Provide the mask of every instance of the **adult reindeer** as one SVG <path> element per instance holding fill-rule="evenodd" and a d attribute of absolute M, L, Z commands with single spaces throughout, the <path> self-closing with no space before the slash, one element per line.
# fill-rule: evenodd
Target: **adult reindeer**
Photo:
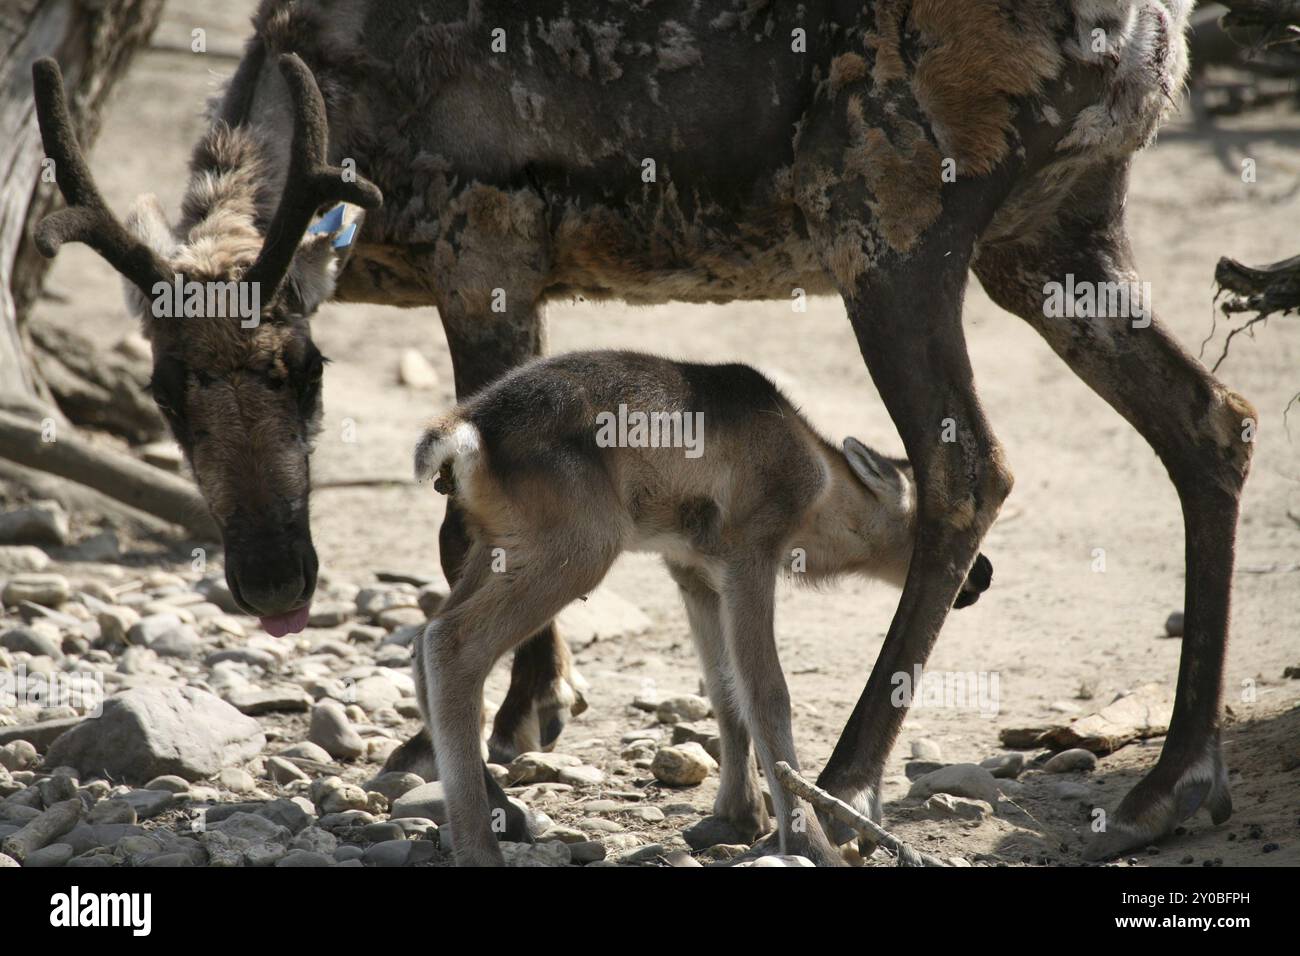
<path fill-rule="evenodd" d="M 1034 326 L 1065 361 L 1147 439 L 1166 465 L 1183 505 L 1186 534 L 1186 626 L 1173 721 L 1159 761 L 1110 817 L 1088 852 L 1099 857 L 1152 842 L 1203 805 L 1220 822 L 1232 809 L 1218 735 L 1237 509 L 1252 447 L 1241 436 L 1251 405 L 1215 380 L 1147 313 L 1053 318 L 1043 303 L 1048 282 L 1094 289 L 1137 280 L 1123 219 L 1130 157 L 1150 141 L 1182 85 L 1189 0 L 809 0 L 804 3 L 571 0 L 447 0 L 416 2 L 266 0 L 255 20 L 255 35 L 199 149 L 179 229 L 169 229 L 154 205 L 138 206 L 127 233 L 106 214 L 60 118 L 54 71 L 37 72 L 46 147 L 75 212 L 41 233 L 46 252 L 68 237 L 89 241 L 138 286 L 157 271 L 260 280 L 272 290 L 257 330 L 229 321 L 145 321 L 155 346 L 155 385 L 226 538 L 231 590 L 261 615 L 294 613 L 310 598 L 314 564 L 306 518 L 308 441 L 319 413 L 319 361 L 306 319 L 325 298 L 438 307 L 451 350 L 458 395 L 465 397 L 543 347 L 541 304 L 575 293 L 646 303 L 841 294 L 869 369 L 914 465 L 919 498 L 915 548 L 903 594 L 877 662 L 819 783 L 877 818 L 882 768 L 906 713 L 890 704 L 891 676 L 923 664 L 1013 478 L 976 397 L 960 319 L 970 269 L 996 301 Z M 507 751 L 523 726 L 556 732 L 569 698 L 563 644 L 548 627 L 515 658 L 514 725 L 497 720 L 492 743 Z M 365 207 L 376 197 L 358 182 L 344 192 L 323 166 L 323 116 L 312 73 L 328 106 L 330 158 L 365 171 L 385 192 L 342 274 L 330 216 L 291 253 L 317 203 L 341 199 Z M 485 823 L 455 834 L 459 859 L 494 863 L 500 856 Z M 443 569 L 455 582 L 467 539 L 454 509 L 441 529 Z M 432 668 L 460 651 L 431 637 L 423 655 Z M 463 778 L 478 758 L 462 749 L 439 758 Z"/>

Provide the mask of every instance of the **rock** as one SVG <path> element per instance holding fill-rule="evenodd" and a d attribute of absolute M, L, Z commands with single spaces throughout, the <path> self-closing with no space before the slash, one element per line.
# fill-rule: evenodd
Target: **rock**
<path fill-rule="evenodd" d="M 218 783 L 223 788 L 237 794 L 248 793 L 256 789 L 256 783 L 251 774 L 240 768 L 229 767 L 221 770 L 218 777 Z"/>
<path fill-rule="evenodd" d="M 183 623 L 177 614 L 168 612 L 150 614 L 141 618 L 128 629 L 127 636 L 127 643 L 139 646 L 152 646 L 154 642 L 166 634 L 180 627 Z"/>
<path fill-rule="evenodd" d="M 13 607 L 25 601 L 46 607 L 53 608 L 61 606 L 70 596 L 70 586 L 67 578 L 62 575 L 50 573 L 27 573 L 17 575 L 9 579 L 3 590 L 3 605 Z"/>
<path fill-rule="evenodd" d="M 69 537 L 69 517 L 60 504 L 53 501 L 39 501 L 29 505 L 0 514 L 0 544 L 11 545 L 44 545 L 57 547 L 67 544 Z"/>
<path fill-rule="evenodd" d="M 285 712 L 305 712 L 312 707 L 312 698 L 300 686 L 287 684 L 268 687 L 251 686 L 234 688 L 223 694 L 224 699 L 242 713 L 251 716 L 268 713 Z"/>
<path fill-rule="evenodd" d="M 812 867 L 813 863 L 805 857 L 792 855 L 786 856 L 761 856 L 756 859 L 735 864 L 738 867 L 787 868 Z"/>
<path fill-rule="evenodd" d="M 670 724 L 700 720 L 710 716 L 712 712 L 710 702 L 705 698 L 695 695 L 682 695 L 661 700 L 656 709 L 656 717 L 661 723 Z"/>
<path fill-rule="evenodd" d="M 352 617 L 354 606 L 337 601 L 323 601 L 313 603 L 309 615 L 308 626 L 324 628 L 335 627 L 342 625 Z"/>
<path fill-rule="evenodd" d="M 499 845 L 508 867 L 556 867 L 569 865 L 572 859 L 569 845 L 559 842 L 527 844 L 501 841 Z"/>
<path fill-rule="evenodd" d="M 326 867 L 332 864 L 332 859 L 324 854 L 303 850 L 292 850 L 274 864 L 277 867 Z"/>
<path fill-rule="evenodd" d="M 119 799 L 131 806 L 135 813 L 137 820 L 145 820 L 157 815 L 170 808 L 176 801 L 177 795 L 167 790 L 158 790 L 136 789 L 123 794 Z M 136 822 L 134 821 L 103 821 L 107 822 Z"/>
<path fill-rule="evenodd" d="M 379 775 L 366 782 L 363 786 L 367 792 L 378 792 L 387 798 L 391 803 L 413 790 L 424 785 L 425 781 L 415 773 L 396 771 L 390 771 Z"/>
<path fill-rule="evenodd" d="M 1022 772 L 1025 764 L 1025 756 L 1021 753 L 1013 752 L 993 756 L 981 761 L 980 766 L 990 771 L 993 777 L 1001 779 L 1014 779 Z"/>
<path fill-rule="evenodd" d="M 271 756 L 266 759 L 265 767 L 268 777 L 278 784 L 284 785 L 300 780 L 309 780 L 310 776 L 290 761 L 279 756 Z"/>
<path fill-rule="evenodd" d="M 356 681 L 351 688 L 351 700 L 366 711 L 372 712 L 394 704 L 402 697 L 401 691 L 392 681 L 381 675 L 371 675 Z"/>
<path fill-rule="evenodd" d="M 331 756 L 324 748 L 309 741 L 303 741 L 287 747 L 280 752 L 281 757 L 303 759 L 326 764 L 331 763 Z"/>
<path fill-rule="evenodd" d="M 47 753 L 48 764 L 75 766 L 83 777 L 98 775 L 129 781 L 142 781 L 161 774 L 173 774 L 192 781 L 215 775 L 222 767 L 241 764 L 262 752 L 266 739 L 258 723 L 210 693 L 191 687 L 138 686 L 111 697 L 104 704 L 101 718 L 82 722 L 57 739 Z"/>
<path fill-rule="evenodd" d="M 157 636 L 149 645 L 150 649 L 160 656 L 191 660 L 197 658 L 203 650 L 203 641 L 191 626 L 182 624 Z"/>
<path fill-rule="evenodd" d="M 0 868 L 16 868 L 20 866 L 19 862 L 6 854 L 0 853 Z"/>
<path fill-rule="evenodd" d="M 84 538 L 71 548 L 64 551 L 62 557 L 64 561 L 83 561 L 99 563 L 113 563 L 119 561 L 121 556 L 120 543 L 116 532 L 108 529 Z M 110 593 L 107 600 L 113 599 Z"/>
<path fill-rule="evenodd" d="M 47 749 L 52 743 L 66 732 L 83 723 L 83 719 L 79 717 L 46 720 L 33 724 L 24 724 L 8 727 L 0 727 L 0 745 L 5 745 L 20 740 L 27 741 L 39 751 Z"/>
<path fill-rule="evenodd" d="M 167 774 L 155 777 L 145 784 L 143 789 L 152 790 L 164 790 L 178 794 L 185 793 L 190 790 L 190 782 L 179 776 Z"/>
<path fill-rule="evenodd" d="M 1180 638 L 1184 636 L 1184 613 L 1181 611 L 1175 611 L 1169 615 L 1164 625 L 1166 636 L 1172 638 Z"/>
<path fill-rule="evenodd" d="M 681 745 L 665 747 L 658 750 L 653 759 L 650 770 L 654 777 L 662 783 L 671 786 L 694 786 L 704 781 L 710 771 L 718 769 L 716 761 L 697 743 L 686 743 Z"/>
<path fill-rule="evenodd" d="M 436 781 L 420 785 L 402 794 L 392 801 L 389 818 L 396 820 L 403 818 L 421 818 L 433 821 L 441 826 L 447 824 L 447 817 L 444 788 L 441 782 Z"/>
<path fill-rule="evenodd" d="M 508 767 L 508 780 L 511 785 L 518 785 L 559 782 L 561 772 L 567 768 L 574 768 L 581 765 L 581 759 L 575 756 L 560 753 L 526 752 L 516 757 Z"/>
<path fill-rule="evenodd" d="M 64 656 L 58 639 L 45 632 L 27 627 L 17 627 L 0 635 L 0 646 L 10 651 L 23 652 L 36 656 L 45 656 L 57 660 Z"/>
<path fill-rule="evenodd" d="M 406 628 L 414 628 L 422 631 L 428 619 L 425 614 L 419 607 L 396 607 L 382 611 L 376 618 L 377 624 L 390 632 Z"/>
<path fill-rule="evenodd" d="M 322 748 L 332 757 L 340 759 L 354 759 L 363 755 L 366 750 L 365 743 L 350 722 L 343 708 L 338 702 L 331 700 L 323 700 L 312 709 L 308 739 Z"/>
<path fill-rule="evenodd" d="M 412 348 L 407 348 L 402 351 L 399 360 L 398 377 L 401 384 L 416 390 L 432 390 L 437 388 L 439 379 L 436 371 L 430 362 L 418 351 Z"/>
<path fill-rule="evenodd" d="M 102 800 L 94 806 L 87 816 L 87 823 L 92 824 L 135 824 L 138 819 L 136 811 L 129 801 L 121 799 Z"/>
<path fill-rule="evenodd" d="M 44 868 L 65 866 L 73 857 L 73 848 L 65 843 L 54 843 L 28 854 L 22 863 L 25 868 Z"/>
<path fill-rule="evenodd" d="M 720 816 L 708 816 L 685 828 L 682 835 L 690 847 L 697 851 L 718 845 L 748 845 L 748 838 L 736 829 L 732 823 Z"/>
<path fill-rule="evenodd" d="M 105 645 L 109 647 L 125 646 L 128 642 L 131 629 L 139 623 L 140 617 L 137 611 L 131 607 L 113 605 L 102 607 L 95 617 L 100 627 L 101 637 Z"/>
<path fill-rule="evenodd" d="M 267 802 L 254 812 L 259 815 L 287 829 L 290 833 L 301 835 L 316 819 L 311 802 L 301 797 L 282 798 Z M 295 838 L 294 846 L 302 846 Z M 309 849 L 319 849 L 319 846 L 310 846 Z M 334 839 L 329 837 L 330 842 Z"/>
<path fill-rule="evenodd" d="M 913 760 L 906 762 L 904 770 L 905 775 L 909 780 L 914 781 L 930 773 L 937 771 L 947 765 L 941 762 Z"/>
<path fill-rule="evenodd" d="M 362 827 L 362 839 L 374 843 L 396 840 L 405 840 L 405 832 L 399 824 L 390 821 L 374 823 Z"/>
<path fill-rule="evenodd" d="M 253 813 L 238 812 L 209 826 L 208 832 L 221 834 L 231 839 L 246 841 L 250 844 L 259 843 L 276 843 L 287 845 L 291 837 L 289 829 L 262 815 Z"/>
<path fill-rule="evenodd" d="M 939 762 L 943 760 L 941 746 L 935 741 L 924 737 L 911 742 L 911 757 L 916 760 Z"/>
<path fill-rule="evenodd" d="M 322 814 L 337 814 L 352 810 L 367 810 L 369 805 L 366 792 L 356 785 L 344 783 L 339 777 L 329 777 L 316 783 L 312 788 L 313 800 Z"/>
<path fill-rule="evenodd" d="M 988 770 L 973 764 L 953 764 L 925 775 L 914 782 L 908 793 L 909 798 L 924 799 L 939 793 L 985 801 L 994 807 L 998 804 L 1000 793 L 996 781 Z"/>
<path fill-rule="evenodd" d="M 1045 728 L 1028 746 L 1047 746 L 1054 750 L 1082 748 L 1097 754 L 1107 754 L 1134 740 L 1162 736 L 1168 732 L 1173 706 L 1173 694 L 1165 685 L 1150 683 L 1120 696 L 1099 712 L 1076 720 L 1068 726 Z M 1008 742 L 1007 735 L 1010 731 L 1004 730 L 1001 735 L 1005 745 L 1021 749 L 1019 745 Z"/>
<path fill-rule="evenodd" d="M 1089 750 L 1078 748 L 1074 748 L 1057 753 L 1043 765 L 1043 771 L 1047 773 L 1063 773 L 1077 771 L 1090 771 L 1096 768 L 1098 761 L 1097 756 Z"/>
<path fill-rule="evenodd" d="M 597 786 L 603 783 L 605 779 L 605 773 L 597 767 L 586 765 L 579 765 L 572 767 L 565 767 L 559 772 L 558 782 L 576 787 L 591 786 Z"/>
<path fill-rule="evenodd" d="M 243 852 L 243 860 L 247 866 L 264 868 L 276 866 L 289 852 L 285 847 L 272 843 L 258 843 L 248 846 Z"/>
<path fill-rule="evenodd" d="M 606 858 L 606 851 L 604 845 L 596 841 L 585 840 L 569 844 L 571 863 L 584 864 L 599 862 Z"/>
<path fill-rule="evenodd" d="M 430 861 L 437 856 L 437 847 L 429 841 L 417 840 L 394 839 L 373 844 L 364 852 L 362 860 L 366 865 L 383 867 L 408 866 Z"/>
<path fill-rule="evenodd" d="M 0 574 L 18 574 L 43 571 L 50 563 L 49 557 L 39 548 L 32 546 L 7 546 L 0 546 Z"/>
<path fill-rule="evenodd" d="M 27 740 L 23 739 L 5 744 L 0 750 L 0 765 L 8 771 L 22 771 L 36 766 L 39 762 L 39 754 L 35 746 Z"/>
<path fill-rule="evenodd" d="M 946 793 L 936 793 L 925 801 L 921 808 L 927 816 L 934 819 L 951 819 L 981 821 L 993 815 L 993 807 L 987 802 L 980 800 L 973 800 L 952 796 Z"/>

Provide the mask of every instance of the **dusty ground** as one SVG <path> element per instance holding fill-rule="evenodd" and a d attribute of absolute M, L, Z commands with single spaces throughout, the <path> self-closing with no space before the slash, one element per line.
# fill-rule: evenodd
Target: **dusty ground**
<path fill-rule="evenodd" d="M 924 736 L 940 743 L 946 760 L 978 760 L 998 751 L 998 729 L 1059 719 L 1084 684 L 1101 704 L 1126 687 L 1175 679 L 1180 642 L 1162 638 L 1165 616 L 1182 605 L 1183 539 L 1177 499 L 1158 461 L 1138 436 L 1070 373 L 1028 327 L 994 307 L 974 283 L 968 294 L 966 330 L 982 398 L 1017 475 L 1014 493 L 983 547 L 996 567 L 994 586 L 975 608 L 951 617 L 930 664 L 940 670 L 996 672 L 1001 682 L 1000 710 L 993 718 L 958 709 L 916 711 L 908 718 L 886 787 L 887 802 L 903 796 L 908 742 Z M 1252 339 L 1238 339 L 1220 375 L 1260 410 L 1258 447 L 1244 501 L 1227 681 L 1230 716 L 1225 745 L 1238 810 L 1229 824 L 1214 828 L 1203 815 L 1143 865 L 1221 858 L 1225 864 L 1300 865 L 1300 682 L 1281 679 L 1284 667 L 1300 664 L 1300 407 L 1286 430 L 1283 411 L 1300 386 L 1300 322 L 1279 318 Z M 1300 117 L 1280 113 L 1224 122 L 1210 132 L 1177 121 L 1137 163 L 1129 205 L 1132 235 L 1159 312 L 1193 353 L 1212 330 L 1212 268 L 1221 253 L 1255 264 L 1294 255 L 1300 206 Z M 800 316 L 783 303 L 632 308 L 619 305 L 563 304 L 549 308 L 550 348 L 632 347 L 680 357 L 749 362 L 773 375 L 831 437 L 850 434 L 893 454 L 900 445 L 860 359 L 840 301 L 819 298 Z M 411 447 L 422 420 L 452 404 L 450 361 L 435 310 L 331 306 L 315 320 L 316 341 L 335 362 L 326 377 L 326 424 L 315 460 L 319 482 L 408 477 Z M 813 771 L 825 760 L 871 668 L 898 596 L 885 586 L 848 582 L 823 592 L 781 591 L 777 631 L 793 697 L 798 745 Z M 234 61 L 155 49 L 142 57 L 118 93 L 92 162 L 110 202 L 120 210 L 140 191 L 155 191 L 174 212 L 211 74 L 232 71 Z M 654 557 L 621 559 L 608 583 L 652 617 L 649 635 L 577 649 L 578 666 L 592 685 L 591 709 L 569 727 L 558 748 L 595 763 L 617 755 L 619 736 L 647 721 L 628 704 L 647 687 L 669 693 L 697 690 L 697 671 L 675 590 Z M 1018 801 L 1027 811 L 974 827 L 914 822 L 885 806 L 900 834 L 944 855 L 1076 862 L 1086 804 L 1112 806 L 1158 753 L 1156 740 L 1104 758 L 1085 801 L 1055 797 L 1047 781 L 1030 779 Z M 438 568 L 437 531 L 444 500 L 429 490 L 405 485 L 320 490 L 314 500 L 316 544 L 326 573 L 362 584 L 378 568 Z M 94 254 L 79 246 L 61 252 L 48 286 L 65 300 L 41 305 L 41 318 L 100 326 L 107 342 L 131 330 L 113 274 Z M 183 40 L 196 22 L 229 47 L 242 35 L 241 1 L 215 14 L 173 3 L 162 38 Z M 412 393 L 396 383 L 397 356 L 411 346 L 431 359 L 445 384 L 436 392 Z M 656 795 L 658 804 L 707 808 L 717 778 L 694 790 Z M 693 811 L 648 831 L 663 837 L 693 818 Z M 1242 183 L 1240 163 L 1255 159 L 1259 181 Z M 489 694 L 499 700 L 507 675 L 499 667 Z M 356 443 L 341 441 L 344 419 L 356 422 Z M 1105 573 L 1093 570 L 1095 549 L 1105 549 Z M 1217 358 L 1223 329 L 1205 352 Z M 1281 851 L 1261 854 L 1271 840 Z"/>

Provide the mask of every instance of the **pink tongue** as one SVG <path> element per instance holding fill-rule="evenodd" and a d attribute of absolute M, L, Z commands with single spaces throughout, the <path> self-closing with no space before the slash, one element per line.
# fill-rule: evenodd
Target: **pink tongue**
<path fill-rule="evenodd" d="M 258 620 L 267 633 L 274 637 L 281 637 L 287 634 L 301 632 L 309 622 L 310 604 L 298 610 L 284 614 L 270 617 L 263 617 Z"/>

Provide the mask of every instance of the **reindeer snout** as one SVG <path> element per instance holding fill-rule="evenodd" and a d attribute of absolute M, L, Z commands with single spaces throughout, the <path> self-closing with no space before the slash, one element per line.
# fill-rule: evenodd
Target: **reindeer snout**
<path fill-rule="evenodd" d="M 981 553 L 977 557 L 954 604 L 954 608 L 959 609 L 966 607 L 975 603 L 981 594 L 988 589 L 991 583 L 993 571 L 992 565 L 988 558 Z"/>

